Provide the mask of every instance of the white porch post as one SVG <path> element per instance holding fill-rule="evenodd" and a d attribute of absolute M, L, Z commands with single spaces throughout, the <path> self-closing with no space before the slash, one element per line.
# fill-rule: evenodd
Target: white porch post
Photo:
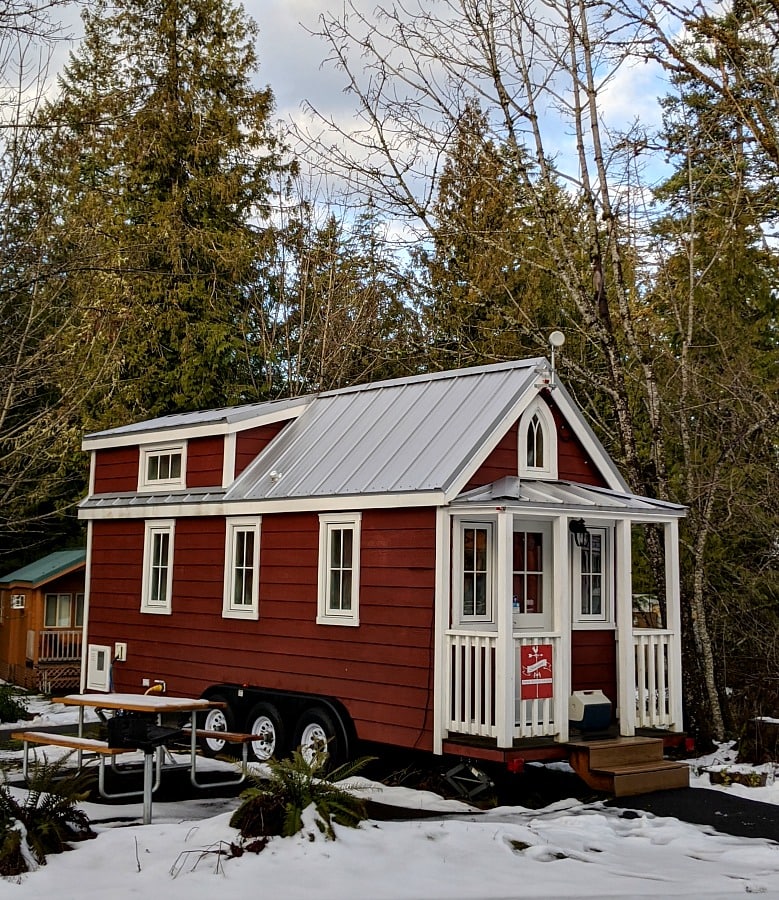
<path fill-rule="evenodd" d="M 667 628 L 670 633 L 668 651 L 668 671 L 669 711 L 672 729 L 680 732 L 683 728 L 681 645 L 681 611 L 678 528 L 678 521 L 674 519 L 664 524 L 665 574 Z"/>
<path fill-rule="evenodd" d="M 443 753 L 444 722 L 447 718 L 451 696 L 451 680 L 450 661 L 444 635 L 449 625 L 450 583 L 450 539 L 451 518 L 445 508 L 437 508 L 436 513 L 436 562 L 435 585 L 434 645 L 433 660 L 433 752 L 439 755 Z"/>
<path fill-rule="evenodd" d="M 568 516 L 562 515 L 553 520 L 552 532 L 553 554 L 553 615 L 554 629 L 560 636 L 558 657 L 555 661 L 554 680 L 554 720 L 558 725 L 557 739 L 561 742 L 567 741 L 569 736 L 568 711 L 568 701 L 571 688 L 571 661 L 572 653 L 571 630 L 570 559 L 570 545 L 568 531 Z"/>
<path fill-rule="evenodd" d="M 635 695 L 636 685 L 635 654 L 633 642 L 632 573 L 631 525 L 629 519 L 617 520 L 615 532 L 616 538 L 616 609 L 618 648 L 618 710 L 620 734 L 624 736 L 631 736 L 635 735 L 636 717 L 636 704 Z"/>
<path fill-rule="evenodd" d="M 497 747 L 507 748 L 512 746 L 515 722 L 515 705 L 516 691 L 515 678 L 516 662 L 514 655 L 512 595 L 513 537 L 513 515 L 501 508 L 497 517 L 496 570 L 494 595 L 497 605 L 496 615 L 497 633 L 495 667 L 496 667 L 495 690 Z"/>

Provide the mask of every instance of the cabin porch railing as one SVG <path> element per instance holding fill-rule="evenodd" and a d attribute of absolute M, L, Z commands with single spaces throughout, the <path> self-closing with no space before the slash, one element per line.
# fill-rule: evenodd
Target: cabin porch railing
<path fill-rule="evenodd" d="M 671 682 L 671 643 L 674 635 L 671 631 L 662 629 L 636 629 L 633 635 L 635 659 L 636 694 L 636 726 L 666 729 L 675 726 L 672 699 L 674 686 Z"/>
<path fill-rule="evenodd" d="M 445 728 L 454 733 L 494 738 L 499 736 L 496 709 L 496 656 L 497 636 L 495 632 L 459 631 L 448 631 L 445 636 L 449 672 L 445 682 L 447 693 L 445 700 L 447 713 Z M 520 696 L 520 647 L 535 644 L 552 644 L 553 672 L 561 671 L 558 664 L 560 635 L 544 634 L 514 636 L 514 701 L 515 718 L 513 729 L 513 738 L 553 736 L 560 732 L 560 724 L 556 721 L 554 699 L 522 700 Z M 563 688 L 555 683 L 554 696 Z"/>
<path fill-rule="evenodd" d="M 76 629 L 60 629 L 44 630 L 38 633 L 38 663 L 53 663 L 77 661 L 81 659 L 82 637 L 82 628 Z"/>

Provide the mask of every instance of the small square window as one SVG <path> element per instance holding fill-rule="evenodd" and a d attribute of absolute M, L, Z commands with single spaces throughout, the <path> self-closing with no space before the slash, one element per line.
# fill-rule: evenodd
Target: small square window
<path fill-rule="evenodd" d="M 140 455 L 138 491 L 150 491 L 162 488 L 182 488 L 186 487 L 185 473 L 186 469 L 186 445 L 182 444 L 142 448 Z"/>

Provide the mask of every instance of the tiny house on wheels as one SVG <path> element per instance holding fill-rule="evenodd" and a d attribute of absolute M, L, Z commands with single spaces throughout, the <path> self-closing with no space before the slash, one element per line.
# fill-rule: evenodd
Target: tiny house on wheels
<path fill-rule="evenodd" d="M 296 398 L 164 417 L 91 434 L 82 443 L 91 454 L 90 490 L 79 511 L 89 528 L 83 689 L 139 691 L 160 681 L 169 693 L 222 699 L 227 707 L 214 713 L 205 726 L 260 735 L 250 748 L 258 760 L 324 739 L 335 758 L 353 756 L 357 741 L 376 742 L 520 769 L 524 760 L 568 758 L 594 786 L 619 791 L 617 769 L 633 768 L 622 793 L 668 784 L 662 746 L 682 729 L 677 525 L 684 508 L 633 494 L 545 358 L 536 358 L 367 384 Z M 633 540 L 647 526 L 658 530 L 664 549 L 666 620 L 651 629 L 633 624 Z M 597 761 L 588 745 L 601 738 Z"/>

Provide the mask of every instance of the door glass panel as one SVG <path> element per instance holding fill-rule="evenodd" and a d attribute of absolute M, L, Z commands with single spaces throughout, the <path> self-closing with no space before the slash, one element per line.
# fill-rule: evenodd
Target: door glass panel
<path fill-rule="evenodd" d="M 515 613 L 524 614 L 540 614 L 544 612 L 543 591 L 543 534 L 539 532 L 515 531 L 513 535 L 513 608 Z"/>

